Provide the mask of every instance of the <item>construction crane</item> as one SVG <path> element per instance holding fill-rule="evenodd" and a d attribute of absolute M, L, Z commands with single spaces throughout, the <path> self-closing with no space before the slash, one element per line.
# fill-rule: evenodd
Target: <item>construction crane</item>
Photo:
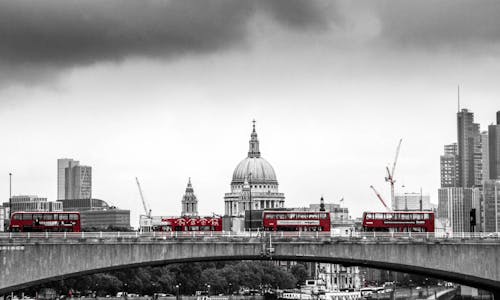
<path fill-rule="evenodd" d="M 148 210 L 146 202 L 144 198 L 143 193 L 138 179 L 136 176 L 136 181 L 139 191 L 143 206 L 146 216 L 146 217 L 150 219 L 151 217 L 151 209 Z"/>
<path fill-rule="evenodd" d="M 389 212 L 390 210 L 390 208 L 388 207 L 383 199 L 376 189 L 375 189 L 373 185 L 371 185 L 370 188 L 374 191 L 376 195 L 383 205 Z"/>
<path fill-rule="evenodd" d="M 400 139 L 397 147 L 394 161 L 392 166 L 392 170 L 389 170 L 389 166 L 386 167 L 387 174 L 387 178 L 386 176 L 384 181 L 389 182 L 391 190 L 391 203 L 395 203 L 395 195 L 394 184 L 396 181 L 394 177 L 397 162 L 399 154 L 402 141 L 402 139 Z"/>

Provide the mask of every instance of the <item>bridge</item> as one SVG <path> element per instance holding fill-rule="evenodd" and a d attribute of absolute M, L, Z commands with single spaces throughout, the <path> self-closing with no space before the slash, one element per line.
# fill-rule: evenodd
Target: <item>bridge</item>
<path fill-rule="evenodd" d="M 91 233 L 0 233 L 0 295 L 43 283 L 66 278 L 125 268 L 187 262 L 238 260 L 283 260 L 334 263 L 349 266 L 355 265 L 424 275 L 443 279 L 491 291 L 496 297 L 500 297 L 500 239 L 496 236 L 474 236 L 459 234 L 452 237 L 438 237 L 433 234 L 358 234 L 347 236 L 330 236 L 330 233 L 292 233 L 240 234 L 205 232 L 170 233 L 166 232 L 141 233 L 135 232 Z"/>

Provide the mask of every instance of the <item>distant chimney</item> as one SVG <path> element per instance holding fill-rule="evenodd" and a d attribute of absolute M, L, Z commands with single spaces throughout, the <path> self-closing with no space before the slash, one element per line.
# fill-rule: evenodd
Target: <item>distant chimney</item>
<path fill-rule="evenodd" d="M 500 125 L 500 111 L 497 111 L 497 125 Z"/>
<path fill-rule="evenodd" d="M 325 198 L 321 197 L 320 202 L 320 211 L 325 211 L 325 208 L 324 199 Z"/>

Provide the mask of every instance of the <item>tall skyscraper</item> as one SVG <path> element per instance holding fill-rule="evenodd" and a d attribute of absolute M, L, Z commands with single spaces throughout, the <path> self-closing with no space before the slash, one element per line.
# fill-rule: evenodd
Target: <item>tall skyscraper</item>
<path fill-rule="evenodd" d="M 454 187 L 458 186 L 459 166 L 458 165 L 458 147 L 456 142 L 452 144 L 444 146 L 444 154 L 440 158 L 441 187 Z"/>
<path fill-rule="evenodd" d="M 481 163 L 482 171 L 482 175 L 481 177 L 483 181 L 491 179 L 490 178 L 490 170 L 489 166 L 490 162 L 489 155 L 489 136 L 488 131 L 484 131 L 482 132 L 481 133 L 481 153 L 482 151 L 481 157 L 482 161 Z"/>
<path fill-rule="evenodd" d="M 482 229 L 484 222 L 484 207 L 481 201 L 481 189 L 484 177 L 487 176 L 483 167 L 487 158 L 482 147 L 487 145 L 485 133 L 480 134 L 480 125 L 474 122 L 474 114 L 466 109 L 462 109 L 457 114 L 457 136 L 458 140 L 457 144 L 446 145 L 444 155 L 442 155 L 440 160 L 441 166 L 441 187 L 438 192 L 438 199 L 439 203 L 438 214 L 439 218 L 445 218 L 451 226 L 454 232 L 470 231 L 471 230 L 478 231 Z M 476 225 L 471 225 L 471 214 L 474 214 Z"/>
<path fill-rule="evenodd" d="M 490 179 L 500 179 L 500 110 L 497 113 L 497 124 L 488 126 L 488 145 L 489 149 L 488 153 L 489 159 L 489 169 Z"/>
<path fill-rule="evenodd" d="M 500 231 L 500 180 L 485 180 L 483 188 L 484 212 L 484 232 L 496 232 Z"/>
<path fill-rule="evenodd" d="M 198 216 L 198 202 L 197 198 L 194 193 L 194 190 L 191 183 L 190 177 L 182 200 L 182 209 L 181 216 Z"/>
<path fill-rule="evenodd" d="M 474 123 L 474 115 L 466 109 L 463 109 L 457 113 L 457 126 L 458 148 L 459 172 L 459 187 L 471 187 L 481 185 L 481 180 L 477 175 L 481 173 L 480 169 L 481 159 L 479 124 Z"/>
<path fill-rule="evenodd" d="M 66 199 L 66 179 L 65 170 L 69 167 L 71 162 L 71 165 L 75 166 L 79 164 L 79 162 L 72 159 L 67 158 L 57 159 L 57 199 L 60 200 Z"/>
<path fill-rule="evenodd" d="M 76 165 L 72 162 L 70 162 L 68 167 L 65 170 L 65 199 L 90 199 L 92 196 L 92 170 L 90 166 L 86 166 Z"/>

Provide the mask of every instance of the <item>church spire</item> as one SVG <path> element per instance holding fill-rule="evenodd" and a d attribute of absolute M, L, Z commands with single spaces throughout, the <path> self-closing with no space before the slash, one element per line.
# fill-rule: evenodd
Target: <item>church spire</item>
<path fill-rule="evenodd" d="M 256 158 L 260 157 L 259 144 L 258 138 L 257 135 L 255 128 L 255 123 L 256 123 L 255 119 L 251 122 L 253 122 L 253 130 L 251 134 L 251 138 L 249 142 L 249 148 L 248 157 L 252 158 L 256 157 Z"/>
<path fill-rule="evenodd" d="M 193 186 L 192 188 L 191 178 L 189 178 L 185 193 L 182 199 L 182 210 L 181 215 L 184 216 L 197 216 L 198 214 L 198 201 L 196 195 L 195 197 Z"/>

